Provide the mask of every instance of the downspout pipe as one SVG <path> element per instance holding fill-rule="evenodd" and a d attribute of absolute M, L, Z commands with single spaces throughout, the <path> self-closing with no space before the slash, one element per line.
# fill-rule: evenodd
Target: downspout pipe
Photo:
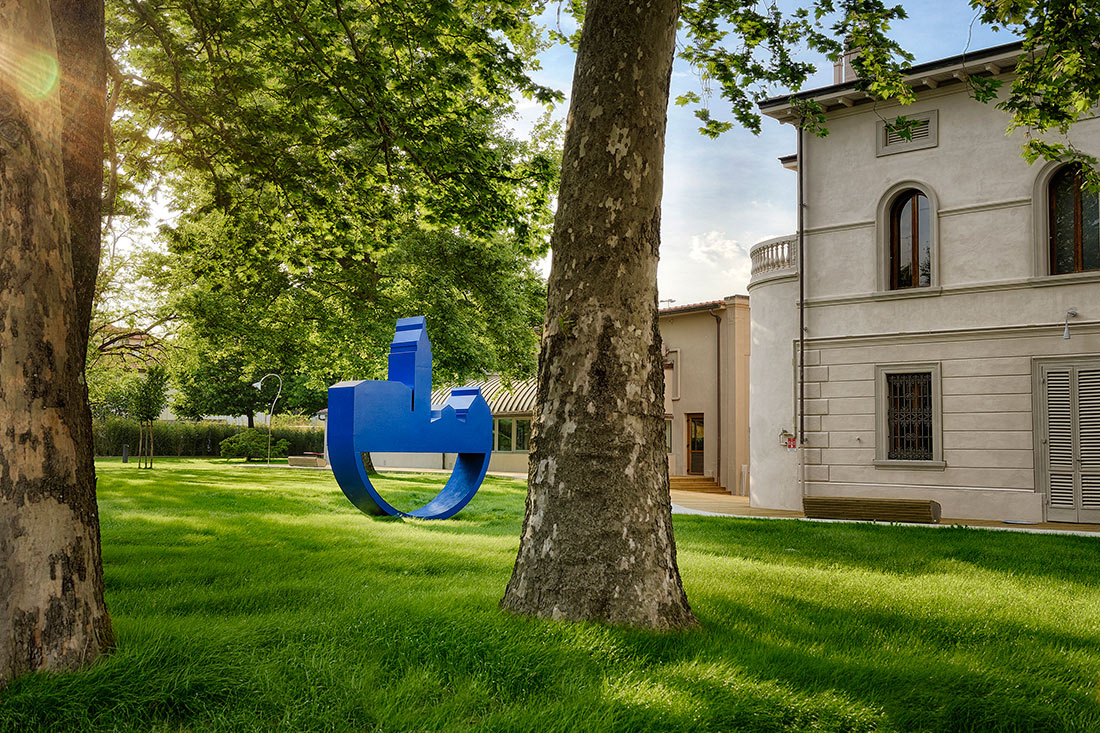
<path fill-rule="evenodd" d="M 717 402 L 716 419 L 717 429 L 716 474 L 717 485 L 722 486 L 721 463 L 722 441 L 722 360 L 721 337 L 722 310 L 709 310 L 709 314 L 716 319 L 716 398 Z"/>
<path fill-rule="evenodd" d="M 796 158 L 797 162 L 797 197 L 798 209 L 797 216 L 798 238 L 798 282 L 799 286 L 798 313 L 798 437 L 799 459 L 799 478 L 801 493 L 805 497 L 805 455 L 804 451 L 805 439 L 805 312 L 804 241 L 805 219 L 804 184 L 803 124 L 801 118 L 797 128 Z"/>

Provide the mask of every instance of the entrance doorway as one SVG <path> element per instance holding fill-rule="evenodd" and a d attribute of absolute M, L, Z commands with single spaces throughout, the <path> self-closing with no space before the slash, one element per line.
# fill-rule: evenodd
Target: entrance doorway
<path fill-rule="evenodd" d="M 1040 427 L 1042 484 L 1046 494 L 1046 512 L 1048 521 L 1100 523 L 1100 359 L 1048 363 L 1040 365 L 1041 403 Z"/>
<path fill-rule="evenodd" d="M 688 457 L 687 474 L 692 475 L 702 475 L 704 471 L 704 416 L 700 414 L 686 414 L 687 424 L 687 451 Z"/>

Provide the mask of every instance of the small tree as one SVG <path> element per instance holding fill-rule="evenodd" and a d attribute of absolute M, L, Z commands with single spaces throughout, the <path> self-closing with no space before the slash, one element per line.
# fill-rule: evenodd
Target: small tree
<path fill-rule="evenodd" d="M 156 420 L 167 405 L 167 394 L 168 376 L 165 368 L 158 364 L 149 367 L 142 376 L 134 380 L 130 394 L 130 414 L 139 424 L 139 467 L 152 468 L 154 445 L 152 423 Z"/>

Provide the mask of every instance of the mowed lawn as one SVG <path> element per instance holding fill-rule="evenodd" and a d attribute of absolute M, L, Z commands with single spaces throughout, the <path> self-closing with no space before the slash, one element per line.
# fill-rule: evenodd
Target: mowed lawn
<path fill-rule="evenodd" d="M 514 562 L 523 511 L 523 482 L 489 478 L 472 504 L 451 521 L 366 518 L 343 498 L 329 472 L 243 466 L 201 460 L 160 460 L 151 472 L 110 460 L 98 464 L 107 597 L 119 641 L 116 653 L 83 673 L 26 677 L 0 693 L 0 730 L 523 730 L 542 731 L 655 730 L 1100 731 L 1100 539 L 1001 532 L 676 516 L 680 569 L 701 629 L 660 635 L 589 624 L 553 623 L 510 617 L 496 608 Z M 433 495 L 439 476 L 390 475 L 377 483 L 396 504 L 410 508 Z"/>

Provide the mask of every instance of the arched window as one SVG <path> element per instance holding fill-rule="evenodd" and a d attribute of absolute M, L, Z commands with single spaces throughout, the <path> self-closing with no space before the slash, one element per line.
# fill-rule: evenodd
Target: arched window
<path fill-rule="evenodd" d="M 1050 274 L 1066 274 L 1100 269 L 1100 206 L 1097 194 L 1084 189 L 1084 177 L 1080 167 L 1071 165 L 1060 169 L 1050 180 L 1048 192 L 1049 206 L 1049 250 Z"/>
<path fill-rule="evenodd" d="M 932 281 L 931 244 L 931 209 L 928 197 L 918 190 L 910 189 L 902 192 L 892 203 L 890 219 L 890 267 L 891 289 L 899 289 L 930 286 Z"/>

